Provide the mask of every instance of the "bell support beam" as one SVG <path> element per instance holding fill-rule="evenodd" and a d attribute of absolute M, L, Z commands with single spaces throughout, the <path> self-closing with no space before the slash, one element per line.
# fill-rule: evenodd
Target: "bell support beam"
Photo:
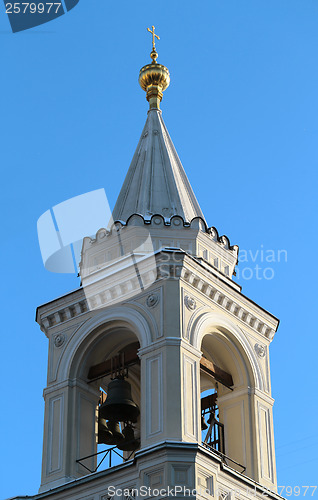
<path fill-rule="evenodd" d="M 90 367 L 88 374 L 89 381 L 95 380 L 111 374 L 113 367 L 112 363 L 112 359 L 109 359 L 96 365 Z M 137 353 L 137 349 L 132 349 L 125 352 L 125 360 L 124 364 L 125 368 L 141 362 Z"/>
<path fill-rule="evenodd" d="M 231 374 L 228 373 L 203 356 L 202 357 L 200 361 L 200 369 L 206 373 L 212 376 L 216 380 L 224 385 L 229 388 L 232 388 L 233 384 L 233 380 Z"/>
<path fill-rule="evenodd" d="M 200 369 L 211 376 L 216 380 L 224 385 L 230 389 L 233 385 L 233 381 L 232 377 L 229 373 L 225 371 L 203 356 L 201 357 L 200 364 Z M 112 359 L 107 360 L 89 368 L 88 376 L 88 380 L 91 381 L 110 375 L 112 372 Z M 138 354 L 138 349 L 132 349 L 125 352 L 125 368 L 141 362 Z"/>
<path fill-rule="evenodd" d="M 217 398 L 217 394 L 216 393 L 207 396 L 203 398 L 201 398 L 201 411 L 204 411 L 213 407 L 214 406 L 215 406 Z"/>

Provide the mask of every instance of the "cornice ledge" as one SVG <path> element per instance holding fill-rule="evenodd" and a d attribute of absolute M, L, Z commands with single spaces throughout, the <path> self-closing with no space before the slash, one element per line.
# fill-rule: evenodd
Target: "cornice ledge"
<path fill-rule="evenodd" d="M 36 322 L 39 324 L 40 328 L 46 335 L 48 337 L 49 330 L 61 324 L 65 324 L 73 319 L 78 317 L 83 316 L 89 311 L 88 305 L 86 299 L 81 298 L 80 300 L 74 301 L 66 306 L 60 307 L 59 308 L 57 303 L 55 308 L 51 308 L 49 311 L 45 311 L 41 314 L 39 308 L 37 309 Z"/>
<path fill-rule="evenodd" d="M 202 356 L 202 352 L 194 347 L 188 342 L 185 341 L 185 339 L 178 337 L 165 337 L 145 347 L 138 350 L 139 357 L 152 352 L 165 346 L 180 346 L 199 358 L 203 357 Z"/>
<path fill-rule="evenodd" d="M 220 288 L 211 283 L 206 281 L 193 270 L 188 270 L 183 267 L 181 274 L 182 279 L 191 286 L 207 297 L 215 304 L 220 307 L 232 316 L 236 318 L 243 324 L 248 326 L 254 331 L 260 334 L 271 342 L 274 336 L 278 326 L 278 320 L 269 313 L 265 311 L 264 312 L 273 318 L 273 322 L 268 321 L 263 315 L 255 313 L 254 314 L 249 310 L 241 305 L 229 291 L 225 289 L 226 284 L 221 288 L 223 283 L 219 283 Z M 256 304 L 252 303 L 250 309 L 259 308 L 259 313 L 262 313 L 262 308 Z M 240 299 L 245 300 L 251 300 L 241 294 Z M 231 293 L 241 293 L 235 290 L 234 289 Z"/>
<path fill-rule="evenodd" d="M 200 446 L 198 443 L 185 442 L 170 440 L 161 441 L 153 445 L 143 448 L 135 453 L 135 457 L 138 458 L 148 454 L 156 452 L 161 450 L 166 451 L 167 449 L 187 451 L 192 452 L 197 452 Z"/>
<path fill-rule="evenodd" d="M 92 394 L 97 395 L 99 394 L 99 390 L 94 387 L 93 385 L 89 385 L 85 382 L 79 379 L 68 379 L 62 382 L 55 382 L 51 384 L 48 385 L 43 391 L 43 396 L 44 398 L 48 395 L 57 391 L 60 391 L 66 388 L 71 388 L 78 387 L 82 390 L 86 392 Z"/>
<path fill-rule="evenodd" d="M 262 391 L 254 387 L 249 387 L 237 388 L 237 390 L 234 386 L 234 391 L 231 392 L 219 397 L 218 401 L 223 403 L 229 401 L 231 402 L 235 397 L 240 397 L 246 395 L 254 395 L 261 399 L 271 406 L 273 406 L 275 400 L 269 395 Z"/>

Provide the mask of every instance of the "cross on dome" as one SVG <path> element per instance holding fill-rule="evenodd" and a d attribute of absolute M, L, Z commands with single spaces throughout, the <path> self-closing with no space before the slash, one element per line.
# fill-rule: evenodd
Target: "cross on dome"
<path fill-rule="evenodd" d="M 160 39 L 160 37 L 156 34 L 155 34 L 154 30 L 155 32 L 155 28 L 156 27 L 152 26 L 152 30 L 149 29 L 151 28 L 147 28 L 147 31 L 151 33 L 152 35 L 152 40 L 153 50 L 155 50 L 155 36 L 159 41 Z"/>

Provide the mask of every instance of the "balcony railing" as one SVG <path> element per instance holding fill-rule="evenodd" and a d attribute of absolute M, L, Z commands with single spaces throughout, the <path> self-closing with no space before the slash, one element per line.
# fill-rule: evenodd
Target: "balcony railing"
<path fill-rule="evenodd" d="M 224 425 L 218 421 L 212 416 L 213 421 L 211 422 L 206 435 L 204 442 L 206 444 L 210 447 L 223 454 L 225 453 L 224 436 Z"/>
<path fill-rule="evenodd" d="M 95 473 L 100 467 L 105 461 L 108 457 L 108 468 L 111 468 L 113 460 L 117 455 L 124 462 L 129 460 L 132 457 L 136 450 L 131 451 L 129 455 L 125 457 L 122 452 L 119 452 L 117 446 L 112 447 L 98 452 L 81 458 L 75 461 L 91 473 Z M 100 461 L 99 461 L 94 469 L 92 469 L 86 465 L 84 462 L 95 457 L 101 456 L 99 455 L 103 455 Z"/>
<path fill-rule="evenodd" d="M 217 454 L 225 464 L 230 465 L 229 462 L 238 466 L 242 469 L 241 473 L 245 473 L 246 467 L 229 457 L 225 453 L 224 425 L 213 417 L 215 416 L 211 416 L 211 422 L 204 440 L 202 443 L 204 447 Z"/>
<path fill-rule="evenodd" d="M 219 451 L 215 448 L 208 444 L 204 442 L 202 442 L 202 445 L 210 451 L 211 451 L 217 454 L 221 459 L 224 464 L 231 466 L 227 463 L 229 462 L 234 464 L 238 466 L 243 469 L 242 470 L 241 473 L 244 473 L 246 469 L 246 467 L 233 459 L 230 457 Z"/>

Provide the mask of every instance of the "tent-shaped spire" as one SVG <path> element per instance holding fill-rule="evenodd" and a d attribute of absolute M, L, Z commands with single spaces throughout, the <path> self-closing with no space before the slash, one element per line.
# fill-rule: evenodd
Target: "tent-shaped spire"
<path fill-rule="evenodd" d="M 188 222 L 197 217 L 204 219 L 203 215 L 165 125 L 163 121 L 160 106 L 163 91 L 167 88 L 170 82 L 170 77 L 168 69 L 155 61 L 158 55 L 155 49 L 153 37 L 153 49 L 151 53 L 152 63 L 145 66 L 140 70 L 139 81 L 142 88 L 147 92 L 147 96 L 150 106 L 146 123 L 113 212 L 113 221 L 120 220 L 126 222 L 129 217 L 134 214 L 139 214 L 148 219 L 154 214 L 160 214 L 166 218 L 178 215 Z"/>
<path fill-rule="evenodd" d="M 160 214 L 167 218 L 177 214 L 188 222 L 198 216 L 204 219 L 203 215 L 165 125 L 162 118 L 161 111 L 157 109 L 153 109 L 148 112 L 148 116 L 140 140 L 133 158 L 113 212 L 113 219 L 125 221 L 133 214 L 139 213 L 146 219 L 154 214 Z"/>

